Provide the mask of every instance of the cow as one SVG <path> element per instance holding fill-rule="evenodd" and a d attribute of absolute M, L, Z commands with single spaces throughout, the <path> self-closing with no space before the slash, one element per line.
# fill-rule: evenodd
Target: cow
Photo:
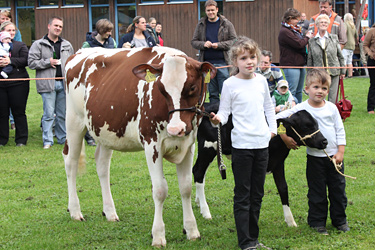
<path fill-rule="evenodd" d="M 207 117 L 204 117 L 198 129 L 198 156 L 193 168 L 193 174 L 196 187 L 196 201 L 204 218 L 208 219 L 212 218 L 205 196 L 204 187 L 204 179 L 208 167 L 215 157 L 217 153 L 217 140 L 218 136 L 217 127 L 213 126 Z M 278 126 L 281 122 L 286 129 L 286 134 L 295 140 L 299 146 L 306 145 L 313 148 L 324 149 L 327 145 L 327 141 L 319 130 L 316 120 L 306 111 L 302 110 L 285 119 L 277 119 Z M 269 160 L 267 172 L 273 173 L 273 177 L 281 199 L 285 220 L 288 226 L 298 226 L 295 222 L 289 206 L 288 189 L 285 177 L 284 162 L 288 155 L 290 150 L 286 146 L 278 134 L 269 142 Z M 227 124 L 223 126 L 221 131 L 222 141 L 222 150 L 223 154 L 229 156 L 231 153 L 231 131 L 234 126 L 230 117 Z M 205 112 L 212 112 L 217 113 L 219 107 L 219 103 L 204 103 Z"/>
<path fill-rule="evenodd" d="M 100 180 L 103 202 L 103 213 L 109 222 L 119 220 L 112 197 L 110 187 L 110 161 L 113 150 L 131 152 L 144 150 L 152 184 L 152 191 L 155 209 L 152 231 L 152 246 L 166 246 L 165 229 L 162 214 L 164 200 L 167 196 L 168 187 L 163 172 L 163 158 L 176 164 L 177 173 L 183 208 L 183 228 L 189 240 L 200 238 L 191 203 L 192 169 L 198 125 L 201 119 L 199 112 L 205 99 L 207 82 L 216 75 L 216 68 L 210 63 L 196 61 L 178 50 L 165 47 L 154 47 L 152 48 L 114 49 L 102 49 L 94 48 L 82 49 L 70 57 L 66 65 L 66 141 L 63 152 L 68 185 L 69 200 L 68 209 L 73 220 L 83 220 L 76 188 L 76 178 L 79 162 L 83 162 L 84 156 L 83 138 L 87 130 L 97 143 L 95 154 L 97 173 Z"/>

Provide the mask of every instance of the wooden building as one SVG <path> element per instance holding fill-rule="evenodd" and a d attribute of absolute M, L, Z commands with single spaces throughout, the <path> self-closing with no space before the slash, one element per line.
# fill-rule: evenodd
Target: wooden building
<path fill-rule="evenodd" d="M 146 20 L 150 17 L 154 17 L 163 24 L 163 36 L 166 46 L 177 48 L 183 51 L 193 58 L 198 52 L 192 48 L 190 43 L 196 26 L 200 17 L 205 16 L 204 9 L 205 0 L 6 0 L 0 2 L 0 9 L 10 9 L 15 23 L 21 32 L 23 40 L 29 47 L 34 40 L 41 38 L 47 31 L 47 24 L 50 17 L 55 16 L 60 16 L 64 18 L 64 26 L 62 36 L 71 42 L 77 51 L 85 40 L 85 33 L 93 30 L 97 20 L 101 18 L 107 18 L 113 22 L 115 26 L 113 37 L 118 41 L 132 20 L 137 15 L 144 16 Z M 271 50 L 274 54 L 273 61 L 277 63 L 279 59 L 279 54 L 277 38 L 279 32 L 282 15 L 288 8 L 292 7 L 306 13 L 308 18 L 319 12 L 318 0 L 218 0 L 219 11 L 232 22 L 238 35 L 244 35 L 254 39 L 264 49 Z M 355 1 L 347 1 L 350 9 L 354 7 L 359 10 L 359 0 Z M 336 1 L 335 7 L 343 5 L 344 1 Z"/>

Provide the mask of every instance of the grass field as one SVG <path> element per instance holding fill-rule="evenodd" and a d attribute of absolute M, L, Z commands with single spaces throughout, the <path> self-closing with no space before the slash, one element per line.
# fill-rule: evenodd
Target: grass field
<path fill-rule="evenodd" d="M 11 131 L 11 139 L 5 147 L 0 148 L 0 248 L 5 249 L 151 249 L 151 231 L 154 209 L 151 191 L 151 184 L 145 159 L 143 152 L 133 153 L 124 153 L 114 152 L 112 159 L 111 177 L 112 191 L 117 211 L 121 221 L 116 223 L 107 222 L 101 214 L 102 206 L 100 187 L 95 168 L 94 147 L 86 147 L 87 159 L 87 173 L 79 177 L 77 181 L 82 212 L 87 222 L 72 221 L 66 210 L 68 201 L 67 186 L 63 159 L 61 154 L 63 146 L 56 144 L 49 150 L 43 150 L 41 131 L 39 127 L 42 114 L 42 101 L 35 88 L 35 82 L 32 80 L 27 110 L 29 129 L 29 140 L 27 146 L 20 148 L 14 146 L 14 131 Z M 345 93 L 354 105 L 352 115 L 344 123 L 347 135 L 347 144 L 345 158 L 346 174 L 357 177 L 357 180 L 347 179 L 347 194 L 349 201 L 347 215 L 351 231 L 344 234 L 334 229 L 328 219 L 327 226 L 330 236 L 323 236 L 313 232 L 307 225 L 307 188 L 305 174 L 305 148 L 291 152 L 286 164 L 286 175 L 289 186 L 291 208 L 299 228 L 288 228 L 283 220 L 281 203 L 271 176 L 266 176 L 265 193 L 260 220 L 260 241 L 273 249 L 373 249 L 375 245 L 374 193 L 375 153 L 375 116 L 368 115 L 366 111 L 367 94 L 369 85 L 369 78 L 353 78 L 345 81 Z M 169 188 L 169 194 L 164 205 L 164 220 L 166 229 L 167 249 L 238 249 L 232 209 L 233 185 L 233 177 L 229 167 L 226 181 L 221 180 L 216 164 L 207 172 L 206 193 L 213 217 L 210 221 L 204 220 L 199 213 L 199 209 L 194 202 L 193 207 L 202 239 L 188 242 L 182 232 L 182 210 L 175 167 L 166 161 L 164 169 Z M 230 162 L 226 160 L 225 164 L 230 167 Z"/>

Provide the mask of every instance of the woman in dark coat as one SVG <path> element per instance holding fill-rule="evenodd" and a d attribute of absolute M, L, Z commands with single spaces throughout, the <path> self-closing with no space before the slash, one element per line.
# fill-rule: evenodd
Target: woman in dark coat
<path fill-rule="evenodd" d="M 284 14 L 278 39 L 280 52 L 280 66 L 295 66 L 302 67 L 306 65 L 306 46 L 309 40 L 313 35 L 308 31 L 304 37 L 301 32 L 301 28 L 297 26 L 301 15 L 299 11 L 290 7 Z M 284 71 L 285 77 L 289 84 L 290 93 L 291 92 L 295 99 L 296 103 L 302 102 L 302 91 L 304 86 L 305 76 L 306 73 L 304 68 L 286 68 L 282 70 Z"/>
<path fill-rule="evenodd" d="M 15 138 L 16 146 L 25 146 L 28 139 L 28 127 L 26 113 L 26 106 L 29 93 L 29 80 L 26 81 L 22 80 L 17 80 L 13 81 L 0 81 L 0 146 L 6 145 L 9 139 L 9 108 L 11 108 L 14 118 L 16 127 Z M 25 43 L 16 41 L 13 40 L 16 32 L 16 26 L 11 22 L 3 22 L 0 27 L 0 31 L 6 31 L 10 33 L 12 39 L 13 47 L 11 51 L 11 57 L 6 57 L 0 58 L 0 67 L 4 67 L 10 64 L 13 66 L 13 71 L 8 74 L 8 79 L 25 78 L 30 78 L 25 68 L 28 64 L 28 49 Z M 4 78 L 0 76 L 0 80 Z"/>
<path fill-rule="evenodd" d="M 145 18 L 141 16 L 136 16 L 133 20 L 132 25 L 131 23 L 127 29 L 127 34 L 124 35 L 120 40 L 118 47 L 121 48 L 130 48 L 147 47 L 151 47 L 156 46 L 156 43 L 152 37 L 146 29 L 147 26 Z"/>

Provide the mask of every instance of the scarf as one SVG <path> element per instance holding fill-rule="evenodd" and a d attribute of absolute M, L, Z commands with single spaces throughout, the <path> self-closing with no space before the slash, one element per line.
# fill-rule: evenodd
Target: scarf
<path fill-rule="evenodd" d="M 282 22 L 281 25 L 291 30 L 295 33 L 302 39 L 303 39 L 303 36 L 301 27 L 297 26 L 294 26 L 288 23 L 284 22 Z"/>

